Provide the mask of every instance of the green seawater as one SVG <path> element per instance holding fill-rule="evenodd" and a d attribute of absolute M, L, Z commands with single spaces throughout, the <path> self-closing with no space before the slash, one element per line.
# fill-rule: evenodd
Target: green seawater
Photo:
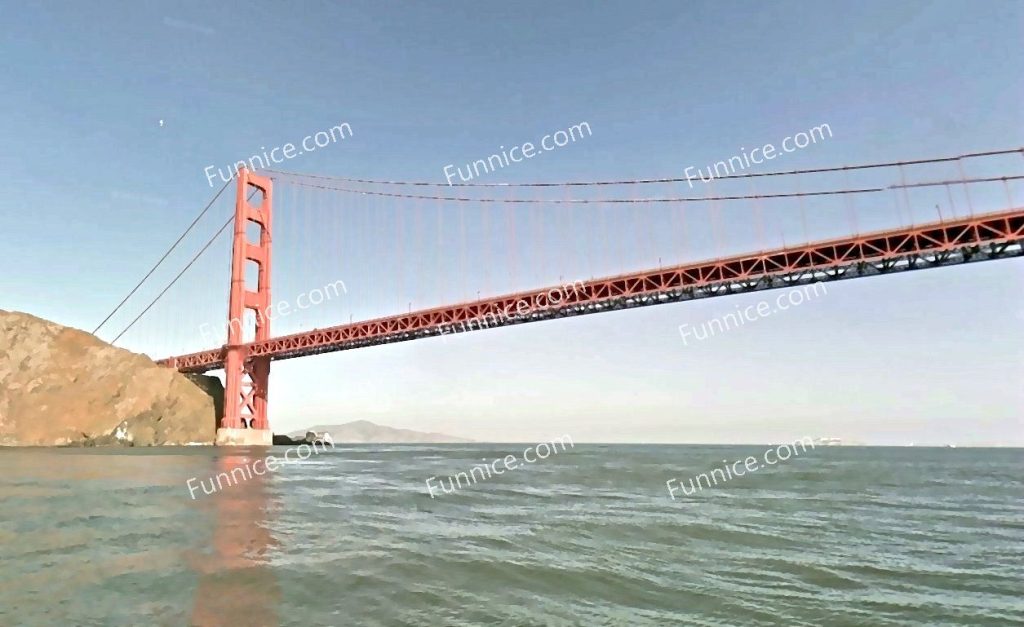
<path fill-rule="evenodd" d="M 1024 451 L 1015 449 L 947 449 L 822 447 L 690 496 L 670 498 L 665 484 L 765 451 L 765 446 L 580 445 L 448 494 L 428 495 L 425 483 L 510 454 L 521 457 L 526 445 L 342 446 L 193 499 L 185 483 L 249 464 L 263 452 L 216 449 L 0 449 L 0 625 L 1024 625 Z"/>

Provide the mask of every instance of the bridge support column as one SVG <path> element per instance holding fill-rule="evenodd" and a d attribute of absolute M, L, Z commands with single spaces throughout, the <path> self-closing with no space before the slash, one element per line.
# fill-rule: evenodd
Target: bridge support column
<path fill-rule="evenodd" d="M 221 445 L 272 445 L 272 435 L 267 412 L 270 365 L 270 357 L 250 357 L 246 344 L 270 339 L 268 310 L 271 304 L 270 278 L 271 254 L 272 183 L 270 179 L 252 174 L 246 169 L 240 169 L 238 177 L 230 283 L 228 339 L 225 358 L 225 392 L 224 415 L 217 432 L 216 444 Z M 255 263 L 255 289 L 250 289 L 246 282 L 250 262 Z M 263 198 L 256 207 L 248 202 L 248 195 L 254 192 Z M 251 242 L 247 232 L 252 224 L 260 228 L 258 236 Z M 251 310 L 255 317 L 254 333 L 248 333 L 250 326 L 246 313 Z"/>

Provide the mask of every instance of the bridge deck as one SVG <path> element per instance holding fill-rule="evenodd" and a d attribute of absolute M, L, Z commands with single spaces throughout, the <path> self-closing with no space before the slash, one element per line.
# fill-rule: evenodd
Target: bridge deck
<path fill-rule="evenodd" d="M 854 236 L 791 247 L 638 272 L 534 290 L 299 333 L 248 344 L 248 355 L 285 359 L 474 330 L 478 330 L 572 316 L 804 284 L 819 281 L 830 281 L 1024 255 L 1024 209 L 1016 208 L 1009 211 Z M 165 359 L 157 362 L 184 372 L 202 372 L 222 368 L 225 352 L 223 347 Z"/>

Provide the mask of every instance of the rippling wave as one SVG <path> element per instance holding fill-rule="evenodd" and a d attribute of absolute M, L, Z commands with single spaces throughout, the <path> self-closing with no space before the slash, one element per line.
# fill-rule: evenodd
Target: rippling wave
<path fill-rule="evenodd" d="M 764 451 L 764 447 L 581 445 L 448 493 L 429 494 L 424 480 L 451 476 L 509 454 L 521 456 L 525 445 L 459 445 L 444 446 L 344 446 L 192 500 L 185 481 L 209 478 L 251 462 L 257 452 L 202 448 L 129 450 L 0 450 L 0 624 L 123 625 L 479 625 L 815 625 L 1024 624 L 1024 453 L 1019 450 L 819 447 L 779 464 L 672 501 L 665 485 Z"/>

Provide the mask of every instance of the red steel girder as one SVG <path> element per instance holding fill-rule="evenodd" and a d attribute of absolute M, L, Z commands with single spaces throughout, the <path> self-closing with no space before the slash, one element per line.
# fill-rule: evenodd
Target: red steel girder
<path fill-rule="evenodd" d="M 1024 239 L 1024 208 L 1015 208 L 1008 211 L 841 238 L 785 248 L 596 279 L 568 286 L 557 286 L 330 327 L 246 344 L 248 358 L 265 357 L 276 360 L 399 341 L 437 336 L 456 323 L 476 322 L 480 328 L 539 321 L 558 317 L 670 302 L 754 289 L 767 289 L 799 283 L 869 275 L 900 268 L 915 269 L 1022 254 L 1021 244 Z M 160 360 L 158 363 L 186 372 L 203 372 L 224 367 L 225 347 Z M 531 312 L 520 316 L 517 308 L 522 300 L 530 304 Z M 981 251 L 982 246 L 991 246 L 992 253 Z M 555 304 L 553 292 L 563 295 Z"/>

